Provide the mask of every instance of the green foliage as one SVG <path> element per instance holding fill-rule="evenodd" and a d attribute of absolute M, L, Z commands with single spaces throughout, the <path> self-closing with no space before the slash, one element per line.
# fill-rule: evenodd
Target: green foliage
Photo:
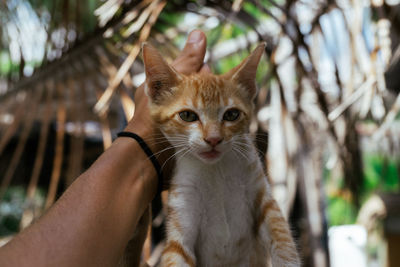
<path fill-rule="evenodd" d="M 269 68 L 268 59 L 265 54 L 264 55 L 261 59 L 257 70 L 256 81 L 257 79 L 258 84 L 264 84 L 264 82 L 269 71 Z"/>
<path fill-rule="evenodd" d="M 158 20 L 160 20 L 164 22 L 162 23 L 156 23 L 156 26 L 159 31 L 163 32 L 171 27 L 175 27 L 178 23 L 182 22 L 185 14 L 185 12 L 174 12 L 170 4 L 167 4 L 167 5 L 164 10 L 160 15 Z"/>
<path fill-rule="evenodd" d="M 86 2 L 86 6 L 84 6 L 85 14 L 81 14 L 84 16 L 81 16 L 82 20 L 83 20 L 82 23 L 85 32 L 89 32 L 93 31 L 97 24 L 97 19 L 94 15 L 94 13 L 95 9 L 99 7 L 102 4 L 97 0 L 91 0 L 87 1 L 81 1 L 85 4 Z"/>
<path fill-rule="evenodd" d="M 250 29 L 248 28 L 243 28 L 238 25 L 234 24 L 219 24 L 218 26 L 206 32 L 207 37 L 209 46 L 213 46 L 219 42 L 225 41 L 228 40 L 239 37 L 240 36 L 246 34 L 246 32 Z"/>
<path fill-rule="evenodd" d="M 247 12 L 257 19 L 258 20 L 266 19 L 270 17 L 263 12 L 256 6 L 251 3 L 246 1 L 246 2 L 243 3 L 243 10 Z M 265 3 L 261 4 L 268 9 L 269 6 L 271 6 L 270 2 L 266 1 L 263 2 Z"/>
<path fill-rule="evenodd" d="M 397 169 L 396 164 L 399 165 L 400 161 L 386 156 L 375 154 L 369 154 L 364 156 L 364 163 L 365 167 L 364 174 L 365 178 L 363 188 L 364 186 L 364 194 L 368 195 L 377 190 L 384 192 L 399 192 L 400 186 L 399 182 L 400 178 Z"/>
<path fill-rule="evenodd" d="M 11 60 L 7 51 L 1 51 L 0 54 L 0 76 L 4 76 L 10 72 L 11 68 Z"/>
<path fill-rule="evenodd" d="M 351 224 L 355 223 L 357 214 L 357 211 L 355 207 L 349 201 L 344 199 L 343 197 L 335 196 L 336 197 L 332 197 L 328 198 L 328 205 L 327 210 L 329 221 L 329 226 L 347 224 Z"/>
<path fill-rule="evenodd" d="M 92 33 L 97 26 L 97 18 L 94 14 L 94 10 L 98 8 L 104 2 L 100 0 L 72 1 L 46 0 L 39 1 L 37 0 L 21 0 L 19 1 L 13 1 L 15 5 L 23 4 L 33 10 L 36 14 L 37 18 L 41 23 L 42 27 L 46 28 L 47 32 L 51 34 L 52 30 L 56 29 L 65 28 L 73 29 L 78 31 L 78 37 L 81 37 L 85 34 Z M 7 75 L 18 77 L 19 75 L 20 62 L 12 62 L 10 59 L 10 53 L 7 49 L 8 45 L 7 41 L 1 40 L 3 43 L 2 51 L 0 51 L 0 77 L 9 76 Z M 16 14 L 18 8 L 4 10 L 7 12 L 0 14 L 5 17 L 1 20 L 4 26 L 8 21 L 13 21 L 16 27 L 24 27 L 25 24 L 30 24 L 30 20 L 34 21 L 31 16 L 27 16 L 25 21 L 18 20 Z M 25 58 L 24 60 L 26 65 L 35 66 L 35 67 L 40 66 L 43 62 L 32 62 Z M 22 44 L 19 44 L 22 50 Z M 4 37 L 1 35 L 0 39 Z"/>
<path fill-rule="evenodd" d="M 3 199 L 0 204 L 0 236 L 6 236 L 18 232 L 19 228 L 19 222 L 21 218 L 23 211 L 22 206 L 23 208 L 25 189 L 22 187 L 10 187 L 6 192 Z"/>
<path fill-rule="evenodd" d="M 215 73 L 224 73 L 228 71 L 233 67 L 239 64 L 245 57 L 244 55 L 239 55 L 241 54 L 237 53 L 233 55 L 222 59 L 217 62 L 213 69 Z"/>
<path fill-rule="evenodd" d="M 243 5 L 243 10 L 244 10 L 251 14 L 258 19 L 259 19 L 264 16 L 265 16 L 262 11 L 259 10 L 256 6 L 249 2 L 244 2 Z"/>
<path fill-rule="evenodd" d="M 400 164 L 400 159 L 392 158 L 378 154 L 363 154 L 364 176 L 364 181 L 361 192 L 361 206 L 373 193 L 388 192 L 399 192 L 400 188 L 400 177 L 397 169 Z M 330 226 L 335 225 L 354 223 L 357 217 L 358 211 L 352 203 L 351 204 L 349 193 L 343 189 L 344 185 L 343 178 L 333 178 L 331 172 L 325 170 L 324 173 L 325 188 L 327 193 L 327 213 Z"/>
<path fill-rule="evenodd" d="M 220 43 L 245 35 L 252 29 L 246 26 L 224 22 L 211 29 L 205 29 L 200 27 L 205 33 L 207 37 L 207 45 L 209 49 Z M 158 32 L 166 32 L 167 30 L 175 27 L 184 21 L 186 12 L 174 11 L 172 4 L 168 4 L 164 10 L 160 15 L 158 22 L 154 25 Z M 215 73 L 225 73 L 240 63 L 255 47 L 255 45 L 247 51 L 240 51 L 239 53 L 235 53 L 212 63 L 214 64 L 210 66 Z M 257 81 L 262 81 L 268 69 L 268 63 L 264 58 L 260 64 L 257 76 Z M 181 47 L 183 46 L 187 38 L 186 34 L 178 34 L 172 41 L 176 46 Z M 249 3 L 248 12 L 253 14 L 254 12 L 261 15 L 260 11 L 253 5 Z"/>
<path fill-rule="evenodd" d="M 1 202 L 0 203 L 0 236 L 6 236 L 14 234 L 19 231 L 19 226 L 22 215 L 26 204 L 25 201 L 25 188 L 22 186 L 12 186 L 7 189 Z M 36 193 L 31 204 L 30 202 L 31 208 L 38 212 L 44 204 L 45 194 L 43 190 L 39 188 Z"/>
<path fill-rule="evenodd" d="M 97 0 L 73 1 L 69 1 L 68 6 L 68 13 L 64 9 L 66 6 L 64 1 L 56 0 L 43 0 L 39 1 L 35 0 L 29 0 L 28 2 L 37 10 L 47 10 L 51 15 L 54 10 L 54 17 L 50 19 L 53 21 L 51 22 L 56 24 L 60 24 L 65 16 L 69 16 L 69 20 L 73 21 L 78 14 L 77 12 L 79 9 L 79 16 L 81 20 L 81 25 L 85 33 L 92 32 L 97 25 L 97 19 L 94 14 L 94 10 L 98 8 L 105 1 Z"/>
<path fill-rule="evenodd" d="M 221 24 L 207 32 L 206 33 L 207 38 L 208 46 L 211 47 L 215 45 L 220 41 L 222 40 L 226 40 L 222 34 L 223 28 L 223 24 L 222 26 Z"/>

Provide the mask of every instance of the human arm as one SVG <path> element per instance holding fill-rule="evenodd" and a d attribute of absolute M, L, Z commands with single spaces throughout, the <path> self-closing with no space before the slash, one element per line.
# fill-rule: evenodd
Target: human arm
<path fill-rule="evenodd" d="M 128 138 L 118 138 L 107 151 L 103 153 L 95 163 L 72 184 L 55 204 L 38 221 L 16 236 L 7 244 L 0 249 L 0 266 L 78 266 L 115 266 L 122 254 L 142 214 L 155 195 L 158 181 L 154 167 L 135 140 Z M 143 87 L 139 87 L 135 96 L 136 110 L 134 117 L 125 129 L 139 134 L 150 146 L 154 153 L 160 152 L 161 146 L 155 142 L 156 131 L 151 122 L 147 105 L 147 98 L 144 93 Z M 198 31 L 193 31 L 189 37 L 189 40 L 180 56 L 172 64 L 179 71 L 187 74 L 199 71 L 203 64 L 206 42 L 204 34 Z"/>

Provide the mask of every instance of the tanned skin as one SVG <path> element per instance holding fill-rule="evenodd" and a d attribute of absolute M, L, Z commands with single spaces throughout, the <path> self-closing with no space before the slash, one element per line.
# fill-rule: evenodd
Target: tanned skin
<path fill-rule="evenodd" d="M 108 150 L 104 152 L 90 168 L 76 179 L 55 204 L 35 223 L 14 237 L 10 242 L 0 249 L 0 266 L 10 267 L 55 266 L 59 267 L 68 266 L 81 267 L 100 266 L 116 266 L 143 213 L 155 195 L 158 181 L 154 167 L 135 140 L 128 138 L 118 138 Z M 195 30 L 190 34 L 187 42 L 180 56 L 173 62 L 172 66 L 181 73 L 188 74 L 206 70 L 207 66 L 203 64 L 206 47 L 206 37 L 201 31 Z M 155 139 L 159 134 L 152 124 L 148 108 L 147 97 L 144 93 L 144 89 L 142 85 L 135 94 L 136 111 L 133 118 L 129 123 L 125 130 L 137 133 L 149 144 L 155 154 L 164 147 L 157 143 Z M 170 154 L 164 154 L 159 158 L 161 166 Z"/>

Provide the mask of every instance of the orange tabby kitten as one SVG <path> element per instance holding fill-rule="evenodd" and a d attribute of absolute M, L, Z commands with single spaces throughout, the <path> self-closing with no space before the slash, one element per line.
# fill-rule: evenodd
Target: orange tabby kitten
<path fill-rule="evenodd" d="M 177 72 L 165 62 L 157 50 L 148 45 L 144 45 L 143 52 L 146 75 L 146 91 L 151 100 L 150 109 L 154 120 L 174 148 L 177 160 L 175 172 L 171 182 L 168 204 L 167 241 L 162 258 L 162 266 L 267 266 L 271 263 L 275 267 L 301 266 L 288 225 L 273 197 L 255 148 L 249 134 L 249 126 L 253 111 L 253 101 L 257 91 L 255 80 L 257 67 L 266 45 L 261 44 L 241 64 L 227 73 L 219 76 L 208 73 L 203 73 L 186 76 Z"/>

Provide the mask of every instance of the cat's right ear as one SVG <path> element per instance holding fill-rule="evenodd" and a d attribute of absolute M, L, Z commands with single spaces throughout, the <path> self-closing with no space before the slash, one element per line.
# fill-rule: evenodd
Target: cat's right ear
<path fill-rule="evenodd" d="M 146 92 L 150 99 L 155 103 L 159 102 L 163 97 L 171 93 L 171 88 L 177 85 L 181 78 L 179 74 L 171 67 L 165 61 L 160 54 L 155 48 L 148 44 L 144 43 L 142 46 L 144 66 L 145 66 L 146 82 Z"/>
<path fill-rule="evenodd" d="M 263 54 L 265 49 L 266 43 L 261 43 L 256 47 L 252 53 L 237 66 L 224 75 L 223 76 L 234 81 L 240 85 L 241 85 L 241 88 L 245 88 L 248 96 L 253 100 L 257 92 L 256 81 L 256 75 L 257 69 L 260 59 Z"/>

